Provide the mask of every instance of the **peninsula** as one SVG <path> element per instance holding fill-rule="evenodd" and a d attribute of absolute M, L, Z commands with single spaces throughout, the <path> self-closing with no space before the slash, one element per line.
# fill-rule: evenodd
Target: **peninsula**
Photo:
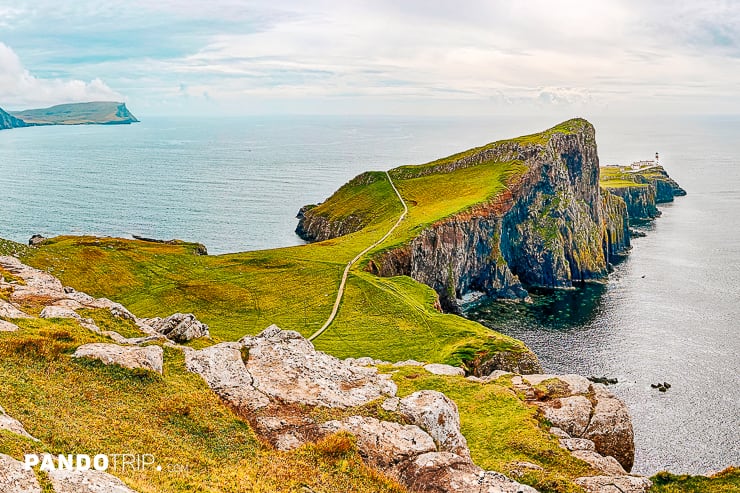
<path fill-rule="evenodd" d="M 74 125 L 97 124 L 105 125 L 134 123 L 139 121 L 128 109 L 124 103 L 116 102 L 87 102 L 57 105 L 47 108 L 8 112 L 0 108 L 0 129 L 6 129 L 33 126 L 58 125 Z"/>

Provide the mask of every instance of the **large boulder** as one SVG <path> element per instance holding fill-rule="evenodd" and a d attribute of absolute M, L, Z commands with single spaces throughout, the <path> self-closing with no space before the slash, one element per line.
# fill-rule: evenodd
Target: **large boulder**
<path fill-rule="evenodd" d="M 253 386 L 254 380 L 243 362 L 241 349 L 242 345 L 238 343 L 220 343 L 198 351 L 191 350 L 185 351 L 185 365 L 188 370 L 201 376 L 215 393 L 225 401 L 236 408 L 253 411 L 268 405 L 270 401 L 268 397 Z"/>
<path fill-rule="evenodd" d="M 33 470 L 26 469 L 23 463 L 5 454 L 0 454 L 0 493 L 41 493 L 42 490 Z"/>
<path fill-rule="evenodd" d="M 254 380 L 253 386 L 271 399 L 290 404 L 299 404 L 337 408 L 344 408 L 363 405 L 385 396 L 394 396 L 397 388 L 389 375 L 379 374 L 376 368 L 356 365 L 316 350 L 310 342 L 295 331 L 284 331 L 273 324 L 258 335 L 244 337 L 240 341 L 248 351 L 246 367 Z"/>
<path fill-rule="evenodd" d="M 141 321 L 174 342 L 184 343 L 197 338 L 210 336 L 208 325 L 201 322 L 192 314 L 176 313 L 168 317 L 162 318 L 141 319 Z"/>
<path fill-rule="evenodd" d="M 136 493 L 136 491 L 130 488 L 119 479 L 105 472 L 94 470 L 76 470 L 56 469 L 47 473 L 56 493 Z"/>
<path fill-rule="evenodd" d="M 14 257 L 6 256 L 0 258 L 0 266 L 4 269 L 23 280 L 22 284 L 16 284 L 13 291 L 10 296 L 11 301 L 20 301 L 29 298 L 45 298 L 51 300 L 66 298 L 62 283 L 57 278 L 46 272 L 27 266 Z"/>
<path fill-rule="evenodd" d="M 590 440 L 595 444 L 595 449 L 601 456 L 613 456 L 626 471 L 630 471 L 634 461 L 634 435 L 628 408 L 602 384 L 593 383 L 584 377 L 577 375 L 545 375 L 528 375 L 520 377 L 533 402 L 541 408 L 546 419 L 573 438 L 582 438 Z M 549 385 L 553 390 L 541 388 Z"/>
<path fill-rule="evenodd" d="M 444 364 L 433 363 L 424 365 L 424 369 L 431 373 L 436 375 L 451 376 L 464 376 L 465 372 L 462 368 Z"/>
<path fill-rule="evenodd" d="M 412 492 L 421 491 L 428 493 L 467 493 L 471 492 L 502 493 L 538 493 L 534 488 L 519 483 L 499 473 L 484 470 L 474 464 L 467 458 L 448 452 L 431 452 L 418 456 L 403 467 L 399 474 Z"/>
<path fill-rule="evenodd" d="M 13 332 L 19 330 L 18 326 L 10 322 L 0 319 L 0 332 Z"/>
<path fill-rule="evenodd" d="M 575 479 L 575 483 L 582 487 L 588 493 L 644 493 L 650 490 L 652 483 L 649 479 L 644 477 L 623 475 L 624 476 L 602 476 L 582 477 Z"/>
<path fill-rule="evenodd" d="M 5 430 L 22 436 L 33 440 L 37 440 L 26 431 L 24 427 L 19 421 L 12 417 L 6 414 L 4 409 L 0 405 L 0 430 Z"/>
<path fill-rule="evenodd" d="M 360 453 L 372 466 L 386 471 L 419 455 L 437 450 L 434 440 L 426 433 L 418 427 L 413 425 L 403 425 L 396 423 L 379 420 L 371 417 L 352 416 L 339 421 L 335 420 L 324 423 L 320 428 L 324 433 L 332 433 L 340 431 L 348 431 L 357 437 L 357 442 Z"/>
<path fill-rule="evenodd" d="M 399 407 L 399 412 L 413 423 L 427 432 L 434 440 L 440 451 L 450 452 L 468 458 L 470 454 L 466 440 L 460 430 L 460 419 L 456 404 L 441 392 L 429 390 L 422 390 L 414 393 L 400 400 Z"/>
<path fill-rule="evenodd" d="M 13 319 L 24 319 L 31 318 L 31 316 L 25 313 L 13 304 L 6 301 L 0 298 L 0 317 L 8 318 Z"/>
<path fill-rule="evenodd" d="M 153 345 L 143 347 L 133 346 L 121 346 L 117 344 L 103 343 L 90 343 L 79 346 L 73 355 L 76 358 L 88 358 L 97 359 L 106 364 L 115 364 L 132 369 L 140 368 L 153 371 L 162 374 L 163 370 L 163 350 L 161 346 Z"/>

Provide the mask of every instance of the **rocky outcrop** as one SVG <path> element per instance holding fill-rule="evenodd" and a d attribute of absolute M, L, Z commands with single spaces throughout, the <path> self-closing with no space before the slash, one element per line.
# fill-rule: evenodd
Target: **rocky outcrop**
<path fill-rule="evenodd" d="M 0 430 L 5 430 L 35 441 L 37 441 L 37 439 L 28 433 L 20 422 L 14 418 L 6 414 L 4 409 L 0 405 Z"/>
<path fill-rule="evenodd" d="M 193 314 L 187 314 L 177 313 L 165 318 L 156 318 L 142 319 L 142 322 L 173 341 L 181 343 L 187 342 L 193 339 L 204 337 L 210 337 L 208 325 L 198 321 Z"/>
<path fill-rule="evenodd" d="M 604 456 L 611 456 L 628 472 L 634 463 L 634 437 L 631 420 L 627 407 L 602 384 L 591 383 L 587 378 L 577 375 L 554 375 L 542 374 L 515 377 L 515 385 L 519 385 L 530 401 L 540 407 L 546 419 L 563 432 L 562 438 L 569 439 L 576 438 L 585 439 L 593 443 L 593 450 L 588 443 L 577 441 L 565 441 L 564 446 L 570 450 L 589 451 L 594 450 Z M 581 454 L 583 459 L 590 454 Z M 610 473 L 615 470 L 603 470 Z"/>
<path fill-rule="evenodd" d="M 99 360 L 108 365 L 115 364 L 131 369 L 140 368 L 156 372 L 162 374 L 163 370 L 163 351 L 162 347 L 155 345 L 141 347 L 135 346 L 121 346 L 116 344 L 100 343 L 92 343 L 79 346 L 73 355 L 76 358 L 89 358 Z"/>
<path fill-rule="evenodd" d="M 14 116 L 0 108 L 0 130 L 5 129 L 17 128 L 29 126 L 26 122 Z"/>
<path fill-rule="evenodd" d="M 625 203 L 629 219 L 632 224 L 651 220 L 660 215 L 657 205 L 655 188 L 646 184 L 636 184 L 633 186 L 609 187 L 607 183 L 604 188 L 612 194 L 621 198 Z"/>
<path fill-rule="evenodd" d="M 262 437 L 281 450 L 288 450 L 337 432 L 347 432 L 356 436 L 359 453 L 369 465 L 399 480 L 412 492 L 459 492 L 477 490 L 531 493 L 536 491 L 492 471 L 485 471 L 473 464 L 467 444 L 460 431 L 459 416 L 456 405 L 440 392 L 420 391 L 401 399 L 395 396 L 397 389 L 389 375 L 380 374 L 369 359 L 353 359 L 341 360 L 315 350 L 312 344 L 296 332 L 283 330 L 271 325 L 257 336 L 246 336 L 237 343 L 223 343 L 198 351 L 187 349 L 185 353 L 185 365 L 190 371 L 200 374 L 209 386 L 227 403 L 242 413 Z M 406 420 L 403 424 L 361 415 L 352 415 L 319 423 L 310 411 L 315 408 L 344 409 L 361 407 L 380 400 L 383 408 Z M 419 366 L 419 362 L 403 362 Z"/>
<path fill-rule="evenodd" d="M 605 228 L 603 246 L 605 256 L 609 262 L 614 263 L 624 256 L 628 252 L 631 247 L 631 232 L 629 226 L 629 216 L 627 210 L 627 206 L 623 198 L 606 190 L 602 190 L 602 206 L 604 214 L 604 226 Z"/>
<path fill-rule="evenodd" d="M 38 480 L 33 470 L 27 470 L 22 462 L 15 459 L 8 455 L 0 453 L 0 493 L 41 493 L 42 491 Z"/>
<path fill-rule="evenodd" d="M 652 483 L 648 478 L 636 476 L 623 476 L 598 476 L 578 478 L 574 481 L 588 493 L 644 493 L 650 490 Z"/>

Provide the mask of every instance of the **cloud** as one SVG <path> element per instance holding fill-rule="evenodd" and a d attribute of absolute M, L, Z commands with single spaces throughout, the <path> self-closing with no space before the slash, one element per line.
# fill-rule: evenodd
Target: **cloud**
<path fill-rule="evenodd" d="M 9 47 L 0 42 L 0 66 L 2 70 L 0 74 L 0 103 L 4 109 L 23 109 L 34 106 L 41 106 L 72 102 L 107 100 L 121 100 L 122 96 L 97 78 L 87 82 L 80 80 L 46 79 L 37 78 L 25 69 L 16 53 Z"/>

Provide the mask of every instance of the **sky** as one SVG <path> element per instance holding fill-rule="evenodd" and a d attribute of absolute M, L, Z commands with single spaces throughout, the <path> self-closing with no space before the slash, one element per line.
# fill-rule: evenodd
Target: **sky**
<path fill-rule="evenodd" d="M 13 110 L 77 101 L 104 100 L 125 101 L 136 115 L 164 114 L 264 115 L 275 114 L 389 114 L 416 115 L 557 114 L 673 114 L 677 113 L 740 114 L 740 1 L 522 0 L 467 0 L 463 2 L 436 0 L 287 0 L 256 1 L 222 0 L 0 0 L 0 107 Z"/>

